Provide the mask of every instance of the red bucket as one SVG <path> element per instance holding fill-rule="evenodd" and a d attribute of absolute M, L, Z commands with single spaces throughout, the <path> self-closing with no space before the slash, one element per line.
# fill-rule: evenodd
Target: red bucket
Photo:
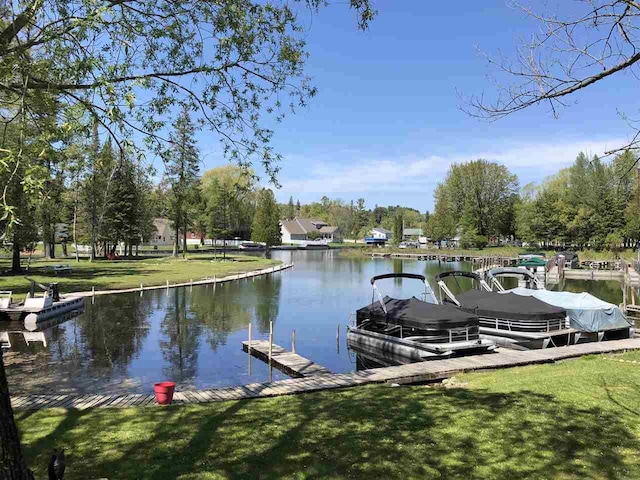
<path fill-rule="evenodd" d="M 163 405 L 167 405 L 171 404 L 174 392 L 175 386 L 175 382 L 165 381 L 165 382 L 154 383 L 154 393 L 158 404 Z"/>

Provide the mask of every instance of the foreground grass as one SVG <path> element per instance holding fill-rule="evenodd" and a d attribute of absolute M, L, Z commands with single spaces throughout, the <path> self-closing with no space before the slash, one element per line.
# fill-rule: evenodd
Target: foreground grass
<path fill-rule="evenodd" d="M 373 253 L 412 253 L 442 255 L 465 256 L 473 256 L 480 257 L 485 256 L 516 257 L 522 254 L 544 252 L 548 258 L 555 256 L 557 252 L 550 250 L 537 249 L 503 246 L 505 247 L 489 247 L 482 249 L 447 249 L 449 248 L 437 249 L 432 248 L 424 249 L 400 249 L 396 247 L 387 247 L 383 248 L 373 247 L 365 247 L 357 249 L 352 249 L 341 252 L 342 255 L 352 256 L 356 257 L 363 256 L 369 256 Z M 637 260 L 638 256 L 637 250 L 628 249 L 618 252 L 614 252 L 607 250 L 601 251 L 589 250 L 577 251 L 580 261 L 608 261 L 619 258 L 629 261 Z"/>
<path fill-rule="evenodd" d="M 170 283 L 178 283 L 199 280 L 205 277 L 222 276 L 264 268 L 279 264 L 281 262 L 253 256 L 227 255 L 227 261 L 221 261 L 219 256 L 215 260 L 213 255 L 193 254 L 185 260 L 181 258 L 175 259 L 168 257 L 110 261 L 101 259 L 93 262 L 83 259 L 79 262 L 68 260 L 36 261 L 31 263 L 29 270 L 19 275 L 6 274 L 0 277 L 0 290 L 11 290 L 18 294 L 27 294 L 30 284 L 25 276 L 44 284 L 51 282 L 58 282 L 62 292 L 87 291 L 94 287 L 98 290 L 117 289 L 139 287 L 141 283 L 148 286 L 165 284 L 168 279 Z M 73 270 L 71 274 L 56 275 L 47 271 L 47 267 L 55 264 L 70 264 Z M 10 268 L 9 262 L 0 262 L 0 268 Z"/>
<path fill-rule="evenodd" d="M 603 357 L 590 357 L 555 365 L 545 365 L 465 375 L 456 379 L 465 387 L 448 389 L 419 386 L 407 387 L 373 386 L 277 398 L 179 407 L 112 410 L 65 411 L 58 409 L 16 413 L 29 463 L 41 477 L 52 447 L 67 447 L 68 480 L 92 478 L 127 479 L 327 478 L 514 479 L 640 478 L 640 410 L 640 369 L 635 364 L 614 362 Z"/>

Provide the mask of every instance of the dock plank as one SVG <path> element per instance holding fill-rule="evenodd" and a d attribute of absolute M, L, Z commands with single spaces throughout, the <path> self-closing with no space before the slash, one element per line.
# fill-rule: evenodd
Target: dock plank
<path fill-rule="evenodd" d="M 329 371 L 321 367 L 305 371 L 305 375 L 269 383 L 256 383 L 235 387 L 175 392 L 174 403 L 181 404 L 224 401 L 303 393 L 321 390 L 350 387 L 365 384 L 389 382 L 410 383 L 443 378 L 462 372 L 487 369 L 508 368 L 516 366 L 548 363 L 588 355 L 596 355 L 640 349 L 640 338 L 588 343 L 529 351 L 517 351 L 499 348 L 496 353 L 443 359 L 337 374 L 325 373 L 311 375 L 311 371 Z M 53 408 L 122 408 L 132 406 L 155 406 L 154 394 L 142 394 L 100 395 L 96 394 L 80 395 L 61 395 L 19 395 L 12 397 L 12 407 L 17 410 Z M 278 356 L 304 370 L 311 361 L 278 347 Z M 252 353 L 260 347 L 269 346 L 267 341 L 254 341 L 251 346 Z M 276 366 L 276 354 L 272 364 Z"/>
<path fill-rule="evenodd" d="M 326 368 L 317 364 L 310 360 L 295 353 L 289 351 L 279 345 L 273 344 L 272 346 L 271 365 L 287 374 L 300 377 L 304 377 L 322 375 L 329 375 L 333 373 Z M 250 353 L 253 356 L 267 362 L 269 361 L 269 342 L 264 340 L 253 340 L 251 343 Z M 249 352 L 249 341 L 242 341 L 242 347 L 245 352 Z"/>

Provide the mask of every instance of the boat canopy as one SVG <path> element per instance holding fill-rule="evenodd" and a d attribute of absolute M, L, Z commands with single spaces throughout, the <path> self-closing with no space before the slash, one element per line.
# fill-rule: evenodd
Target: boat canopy
<path fill-rule="evenodd" d="M 547 262 L 543 258 L 535 257 L 529 257 L 531 258 L 524 259 L 519 262 L 519 266 L 524 267 L 542 267 L 546 266 Z"/>
<path fill-rule="evenodd" d="M 566 317 L 567 313 L 565 309 L 544 302 L 533 297 L 517 295 L 513 293 L 502 293 L 482 291 L 473 289 L 455 296 L 460 304 L 460 308 L 468 312 L 476 313 L 480 317 L 498 318 L 515 320 L 530 321 L 548 320 Z"/>
<path fill-rule="evenodd" d="M 357 318 L 364 318 L 379 319 L 387 323 L 400 325 L 420 329 L 446 329 L 478 325 L 478 318 L 475 314 L 462 311 L 452 306 L 446 305 L 440 305 L 424 302 L 414 297 L 407 299 L 394 299 L 386 295 L 382 300 L 386 310 L 386 314 L 379 301 L 357 310 Z"/>
<path fill-rule="evenodd" d="M 620 309 L 615 305 L 604 301 L 588 293 L 557 292 L 544 290 L 534 290 L 523 288 L 517 288 L 506 291 L 503 295 L 514 294 L 526 298 L 535 298 L 548 304 L 566 309 L 570 320 L 571 327 L 588 332 L 597 332 L 614 329 L 627 328 L 631 326 Z"/>

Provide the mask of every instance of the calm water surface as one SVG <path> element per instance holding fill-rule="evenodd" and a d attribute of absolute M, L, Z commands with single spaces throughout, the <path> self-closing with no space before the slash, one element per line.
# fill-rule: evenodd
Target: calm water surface
<path fill-rule="evenodd" d="M 252 324 L 253 338 L 268 338 L 269 321 L 274 321 L 274 343 L 290 348 L 291 332 L 295 328 L 297 352 L 336 372 L 348 372 L 357 369 L 356 355 L 345 347 L 346 328 L 354 311 L 371 301 L 370 278 L 374 275 L 391 272 L 424 273 L 434 285 L 433 278 L 439 272 L 449 270 L 471 270 L 471 264 L 387 259 L 347 258 L 335 250 L 310 252 L 274 251 L 274 258 L 295 262 L 295 268 L 268 276 L 219 285 L 154 291 L 150 292 L 96 297 L 94 305 L 88 298 L 85 312 L 45 331 L 47 346 L 41 341 L 26 343 L 21 334 L 10 334 L 12 348 L 4 352 L 12 392 L 152 392 L 152 383 L 167 379 L 177 381 L 180 389 L 217 387 L 267 381 L 269 374 L 266 364 L 242 352 L 241 343 L 248 336 L 248 323 Z M 622 287 L 618 281 L 566 281 L 560 288 L 569 291 L 588 291 L 605 300 L 618 304 L 622 301 Z M 396 297 L 418 296 L 423 290 L 419 281 L 395 279 L 378 283 L 381 293 Z M 464 279 L 447 281 L 454 292 L 471 287 Z M 274 369 L 272 373 L 273 379 L 286 377 Z M 0 330 L 11 329 L 6 325 L 0 324 Z M 341 337 L 335 339 L 338 327 Z"/>

